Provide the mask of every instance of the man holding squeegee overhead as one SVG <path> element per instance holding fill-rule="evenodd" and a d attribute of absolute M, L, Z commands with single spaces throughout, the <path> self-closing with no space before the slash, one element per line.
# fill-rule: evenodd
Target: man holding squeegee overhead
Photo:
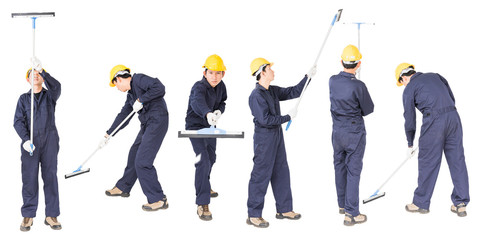
<path fill-rule="evenodd" d="M 127 97 L 124 105 L 100 145 L 105 145 L 108 141 L 108 135 L 112 133 L 121 122 L 133 111 L 138 113 L 139 119 L 141 123 L 141 128 L 129 152 L 127 165 L 125 169 L 124 174 L 118 181 L 113 189 L 105 191 L 107 196 L 115 196 L 128 197 L 138 177 L 143 193 L 146 195 L 148 203 L 143 205 L 142 209 L 146 211 L 154 211 L 168 208 L 168 203 L 158 179 L 156 170 L 153 164 L 168 129 L 168 110 L 164 99 L 165 91 L 165 87 L 157 78 L 153 78 L 139 73 L 131 75 L 130 69 L 121 64 L 113 67 L 110 73 L 110 86 L 115 87 L 122 92 L 127 92 Z M 133 116 L 120 127 L 121 129 L 128 125 Z"/>
<path fill-rule="evenodd" d="M 426 73 L 416 72 L 414 65 L 407 63 L 401 63 L 396 68 L 395 75 L 398 86 L 405 86 L 403 94 L 403 100 L 405 124 L 404 126 L 408 144 L 407 155 L 412 155 L 414 150 L 413 143 L 416 131 L 416 108 L 422 113 L 423 119 L 419 141 L 418 168 L 418 186 L 415 191 L 412 203 L 405 206 L 408 212 L 428 213 L 431 199 L 440 167 L 443 153 L 445 155 L 449 168 L 454 188 L 450 198 L 452 202 L 451 211 L 461 217 L 467 216 L 466 207 L 470 201 L 468 176 L 463 147 L 463 133 L 461 121 L 455 106 L 455 98 L 447 80 L 437 73 Z"/>
<path fill-rule="evenodd" d="M 362 56 L 357 47 L 349 44 L 343 51 L 341 58 L 341 63 L 345 69 L 339 73 L 331 77 L 329 81 L 331 108 L 330 108 L 333 124 L 332 137 L 332 141 L 334 156 L 335 179 L 338 205 L 340 214 L 345 214 L 344 225 L 350 226 L 367 221 L 366 215 L 360 214 L 359 207 L 359 188 L 360 176 L 363 164 L 363 158 L 366 142 L 366 132 L 363 117 L 373 112 L 374 105 L 365 84 L 354 76 L 360 67 Z"/>
<path fill-rule="evenodd" d="M 46 216 L 45 223 L 55 230 L 59 230 L 62 228 L 56 217 L 60 216 L 58 184 L 57 175 L 57 157 L 59 150 L 59 138 L 55 122 L 55 111 L 56 103 L 60 96 L 61 92 L 61 84 L 42 68 L 41 62 L 35 57 L 31 59 L 33 68 L 28 70 L 26 78 L 29 83 L 33 79 L 34 107 L 34 126 L 33 136 L 35 140 L 34 144 L 31 144 L 30 137 L 31 105 L 30 92 L 21 95 L 18 101 L 14 119 L 14 127 L 17 133 L 22 140 L 21 156 L 22 166 L 22 194 L 24 203 L 21 209 L 22 215 L 24 219 L 21 224 L 20 231 L 29 231 L 33 223 L 33 219 L 36 215 L 36 211 L 38 206 L 38 172 L 41 165 L 41 173 L 44 184 L 44 190 L 46 206 L 45 212 Z M 46 89 L 41 86 L 45 82 Z"/>
<path fill-rule="evenodd" d="M 186 119 L 186 130 L 197 130 L 215 125 L 225 110 L 225 102 L 227 98 L 227 92 L 225 84 L 222 80 L 225 74 L 226 68 L 221 57 L 215 54 L 207 58 L 203 67 L 204 69 L 202 80 L 196 82 L 191 89 Z M 193 149 L 196 155 L 200 155 L 200 159 L 195 165 L 195 184 L 196 194 L 197 214 L 201 220 L 207 221 L 212 220 L 212 214 L 209 209 L 209 205 L 211 197 L 217 197 L 219 194 L 211 189 L 210 180 L 210 174 L 213 166 L 216 161 L 216 138 L 190 138 Z"/>
<path fill-rule="evenodd" d="M 248 217 L 245 223 L 261 228 L 265 228 L 270 225 L 262 216 L 265 195 L 270 181 L 275 199 L 277 212 L 276 219 L 285 219 L 296 220 L 301 218 L 300 214 L 293 211 L 292 195 L 290 185 L 290 176 L 281 124 L 286 123 L 296 116 L 297 112 L 296 106 L 285 115 L 282 115 L 280 109 L 280 101 L 292 99 L 299 97 L 308 79 L 313 77 L 316 72 L 316 67 L 314 66 L 297 85 L 286 88 L 270 85 L 274 78 L 274 71 L 271 69 L 272 63 L 263 58 L 257 58 L 252 61 L 250 67 L 252 76 L 257 80 L 256 86 L 249 98 L 249 103 L 255 127 L 254 140 L 254 155 L 253 160 L 254 164 L 249 182 L 247 208 L 248 206 Z"/>

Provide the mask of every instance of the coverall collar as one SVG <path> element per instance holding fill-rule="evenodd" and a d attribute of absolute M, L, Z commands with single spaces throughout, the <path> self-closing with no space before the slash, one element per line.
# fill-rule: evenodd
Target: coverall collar
<path fill-rule="evenodd" d="M 46 89 L 42 87 L 42 90 L 39 92 L 38 93 L 39 94 L 40 94 L 39 100 L 40 98 L 41 100 L 41 97 L 45 94 L 43 93 L 47 90 Z M 28 92 L 29 96 L 30 95 L 32 90 L 31 88 Z M 35 93 L 33 94 L 37 94 L 37 93 Z"/>
<path fill-rule="evenodd" d="M 419 76 L 423 73 L 420 72 L 417 72 L 411 76 L 410 81 Z"/>
<path fill-rule="evenodd" d="M 356 78 L 354 74 L 349 73 L 342 71 L 338 74 L 345 77 L 353 78 Z"/>

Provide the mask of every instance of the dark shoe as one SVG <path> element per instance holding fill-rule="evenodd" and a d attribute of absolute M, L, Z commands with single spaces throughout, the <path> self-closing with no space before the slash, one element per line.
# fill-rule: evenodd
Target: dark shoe
<path fill-rule="evenodd" d="M 457 206 L 453 205 L 451 206 L 451 210 L 452 212 L 457 214 L 459 217 L 463 217 L 467 216 L 466 207 L 467 206 L 463 203 L 458 204 Z"/>
<path fill-rule="evenodd" d="M 276 216 L 277 219 L 284 219 L 297 220 L 301 218 L 301 214 L 293 212 L 294 211 L 289 211 L 291 212 L 283 213 L 277 213 Z"/>
<path fill-rule="evenodd" d="M 44 220 L 45 225 L 49 226 L 52 228 L 50 229 L 57 230 L 61 230 L 62 228 L 61 224 L 58 222 L 56 217 L 46 217 L 45 222 Z"/>
<path fill-rule="evenodd" d="M 416 204 L 410 203 L 412 204 L 407 204 L 405 207 L 406 211 L 414 213 L 415 212 L 417 212 L 421 214 L 425 214 L 429 213 L 429 210 L 425 209 L 422 209 L 415 205 Z"/>
<path fill-rule="evenodd" d="M 219 193 L 212 190 L 210 192 L 210 196 L 211 198 L 215 198 L 218 197 L 219 194 L 217 194 Z"/>
<path fill-rule="evenodd" d="M 363 214 L 360 214 L 354 217 L 350 214 L 349 213 L 345 213 L 344 225 L 347 226 L 352 226 L 356 224 L 360 224 L 366 222 L 367 220 L 367 216 Z"/>
<path fill-rule="evenodd" d="M 341 215 L 345 214 L 345 209 L 343 208 L 339 208 L 339 214 L 343 214 Z"/>
<path fill-rule="evenodd" d="M 261 217 L 250 217 L 248 218 L 247 218 L 246 222 L 248 225 L 252 225 L 259 228 L 265 228 L 269 227 L 269 222 L 268 222 Z"/>
<path fill-rule="evenodd" d="M 164 197 L 163 200 L 158 201 L 154 203 L 148 204 L 146 204 L 142 205 L 142 209 L 146 211 L 156 211 L 162 209 L 167 209 L 169 207 L 168 202 L 166 197 Z"/>
<path fill-rule="evenodd" d="M 198 205 L 197 210 L 197 214 L 201 220 L 208 221 L 209 221 L 213 219 L 212 214 L 209 210 L 209 206 L 207 205 Z"/>
<path fill-rule="evenodd" d="M 21 224 L 20 229 L 22 232 L 26 232 L 30 230 L 30 229 L 33 224 L 33 218 L 24 217 L 24 218 Z"/>
<path fill-rule="evenodd" d="M 128 197 L 131 195 L 129 193 L 125 193 L 121 191 L 121 190 L 116 187 L 113 188 L 113 189 L 105 191 L 105 194 L 108 196 L 113 196 L 111 197 L 115 196 Z"/>

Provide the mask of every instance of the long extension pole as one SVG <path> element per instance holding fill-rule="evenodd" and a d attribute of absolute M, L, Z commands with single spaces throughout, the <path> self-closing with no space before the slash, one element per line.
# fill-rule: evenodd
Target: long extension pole
<path fill-rule="evenodd" d="M 71 173 L 65 174 L 65 179 L 72 177 L 77 176 L 84 173 L 90 172 L 90 168 L 83 170 L 82 169 L 85 164 L 95 155 L 98 150 L 102 148 L 103 147 L 98 146 L 93 153 L 91 153 L 85 161 L 75 170 Z M 114 130 L 108 137 L 106 141 L 109 141 L 113 136 L 124 124 L 126 122 L 137 112 L 133 111 L 129 113 L 129 114 Z"/>
<path fill-rule="evenodd" d="M 12 18 L 23 17 L 27 17 L 31 18 L 32 22 L 32 59 L 35 58 L 35 39 L 36 19 L 39 17 L 54 17 L 56 13 L 52 12 L 37 12 L 35 13 L 12 13 Z M 30 156 L 33 156 L 33 133 L 34 111 L 34 66 L 32 66 L 32 69 L 29 76 L 31 85 L 31 109 L 30 130 L 30 146 L 32 151 L 30 151 Z"/>
<path fill-rule="evenodd" d="M 340 20 L 341 14 L 343 10 L 344 9 L 339 9 L 337 13 L 335 15 L 331 23 L 327 33 L 322 44 L 320 49 L 318 53 L 313 66 L 316 66 L 322 52 L 329 36 L 332 28 L 333 28 L 334 24 Z M 305 91 L 311 80 L 311 78 L 309 78 L 305 84 L 303 88 L 299 98 L 296 104 L 296 108 L 298 108 Z M 286 131 L 288 130 L 292 122 L 292 120 L 290 120 L 287 125 L 286 127 Z"/>

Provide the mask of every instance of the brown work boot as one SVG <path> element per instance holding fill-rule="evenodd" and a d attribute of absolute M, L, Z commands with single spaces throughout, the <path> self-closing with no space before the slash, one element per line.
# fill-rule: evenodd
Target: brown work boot
<path fill-rule="evenodd" d="M 45 222 L 44 220 L 45 225 L 49 226 L 52 228 L 50 229 L 57 230 L 61 230 L 62 228 L 61 224 L 58 222 L 56 217 L 46 217 Z"/>
<path fill-rule="evenodd" d="M 215 198 L 218 197 L 218 192 L 216 192 L 211 189 L 210 192 L 210 196 L 211 198 Z"/>
<path fill-rule="evenodd" d="M 360 214 L 354 217 L 350 214 L 349 213 L 345 213 L 344 225 L 348 226 L 352 226 L 356 224 L 360 224 L 366 222 L 367 220 L 367 216 L 363 214 Z"/>
<path fill-rule="evenodd" d="M 405 207 L 406 211 L 414 213 L 415 212 L 419 212 L 421 214 L 425 214 L 429 213 L 429 210 L 425 209 L 422 209 L 417 206 L 413 203 L 409 204 L 408 203 Z"/>
<path fill-rule="evenodd" d="M 457 206 L 453 205 L 451 206 L 451 210 L 452 212 L 457 214 L 459 217 L 463 217 L 467 216 L 466 207 L 467 206 L 463 203 L 458 204 Z"/>
<path fill-rule="evenodd" d="M 209 221 L 213 219 L 212 214 L 209 210 L 209 206 L 207 205 L 198 205 L 197 210 L 197 214 L 201 220 L 208 221 Z"/>
<path fill-rule="evenodd" d="M 276 216 L 277 219 L 284 219 L 297 220 L 301 218 L 301 214 L 297 213 L 293 212 L 295 211 L 289 211 L 291 212 L 281 213 L 277 213 Z"/>
<path fill-rule="evenodd" d="M 248 225 L 252 225 L 259 228 L 267 228 L 269 226 L 269 222 L 268 222 L 261 217 L 249 217 L 246 222 Z"/>
<path fill-rule="evenodd" d="M 31 227 L 33 224 L 33 218 L 24 217 L 24 218 L 21 224 L 20 229 L 21 231 L 25 232 L 29 231 Z"/>
<path fill-rule="evenodd" d="M 106 190 L 105 193 L 108 196 L 114 196 L 129 197 L 130 195 L 129 193 L 125 193 L 120 190 L 119 188 L 115 187 L 114 188 L 110 190 Z"/>
<path fill-rule="evenodd" d="M 148 211 L 156 211 L 160 209 L 167 209 L 169 207 L 168 202 L 166 197 L 164 197 L 163 200 L 158 201 L 150 204 L 151 203 L 144 204 L 142 207 L 143 210 Z"/>

